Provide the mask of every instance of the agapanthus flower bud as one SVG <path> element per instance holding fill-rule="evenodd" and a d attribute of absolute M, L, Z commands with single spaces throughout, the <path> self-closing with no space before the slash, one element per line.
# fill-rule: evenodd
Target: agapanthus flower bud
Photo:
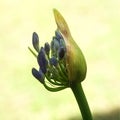
<path fill-rule="evenodd" d="M 44 74 L 46 73 L 48 62 L 46 58 L 44 48 L 42 46 L 41 48 L 37 58 L 38 63 L 40 67 L 40 68 Z"/>
<path fill-rule="evenodd" d="M 58 57 L 57 56 L 57 52 L 59 48 L 59 42 L 54 36 L 51 42 L 51 52 L 52 56 Z"/>
<path fill-rule="evenodd" d="M 45 51 L 47 55 L 48 56 L 49 56 L 50 48 L 50 46 L 48 42 L 46 42 L 44 46 Z"/>
<path fill-rule="evenodd" d="M 32 43 L 34 48 L 38 53 L 39 51 L 39 38 L 36 32 L 34 32 L 32 38 Z"/>
<path fill-rule="evenodd" d="M 53 37 L 52 41 L 51 42 L 51 49 L 54 49 L 55 51 L 59 49 L 59 41 L 60 40 L 56 39 L 56 37 Z"/>
<path fill-rule="evenodd" d="M 50 65 L 52 65 L 57 66 L 58 64 L 58 59 L 57 61 L 56 57 L 52 56 L 54 57 L 50 58 L 49 63 L 50 61 Z"/>
<path fill-rule="evenodd" d="M 63 47 L 61 47 L 58 52 L 59 60 L 62 60 L 65 55 L 65 48 Z"/>
<path fill-rule="evenodd" d="M 55 35 L 58 40 L 63 39 L 63 38 L 59 31 L 57 29 L 55 32 Z"/>
<path fill-rule="evenodd" d="M 45 79 L 44 75 L 41 70 L 38 71 L 34 68 L 32 68 L 32 72 L 33 76 L 43 84 L 44 82 L 44 77 Z"/>
<path fill-rule="evenodd" d="M 39 38 L 37 34 L 35 32 L 33 35 L 33 46 L 38 53 L 38 55 L 37 55 L 33 52 L 31 48 L 29 48 L 29 49 L 37 59 L 39 66 L 40 70 L 38 71 L 34 68 L 33 67 L 32 72 L 33 76 L 41 82 L 47 90 L 55 92 L 66 88 L 71 86 L 73 82 L 80 82 L 84 80 L 86 75 L 86 68 L 87 70 L 85 59 L 80 49 L 73 39 L 71 35 L 68 27 L 67 24 L 61 14 L 56 10 L 54 10 L 55 22 L 56 20 L 57 25 L 57 29 L 55 32 L 55 36 L 52 37 L 52 40 L 50 46 L 49 43 L 45 43 L 44 47 L 41 47 L 40 51 L 39 49 L 38 51 L 39 45 Z M 44 82 L 42 81 L 41 80 L 41 76 L 44 76 Z M 46 81 L 47 79 L 47 83 Z"/>
<path fill-rule="evenodd" d="M 50 45 L 48 44 L 50 43 L 45 43 L 44 47 L 40 47 L 39 49 L 39 38 L 37 34 L 34 31 L 32 41 L 34 49 L 37 51 L 37 55 L 29 46 L 28 48 L 37 59 L 37 60 L 39 67 L 39 71 L 34 68 L 32 68 L 32 75 L 48 90 L 54 92 L 62 90 L 69 87 L 71 88 L 75 96 L 82 114 L 84 120 L 92 120 L 92 117 L 87 101 L 81 85 L 81 82 L 85 79 L 86 75 L 87 67 L 85 59 L 81 50 L 72 37 L 70 31 L 66 22 L 61 14 L 55 9 L 54 10 L 54 15 L 57 26 L 57 30 L 55 32 L 55 37 L 54 35 Z"/>

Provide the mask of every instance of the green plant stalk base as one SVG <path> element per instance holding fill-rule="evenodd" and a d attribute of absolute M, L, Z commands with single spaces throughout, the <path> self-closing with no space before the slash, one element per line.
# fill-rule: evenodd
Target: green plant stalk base
<path fill-rule="evenodd" d="M 83 120 L 93 120 L 92 116 L 88 103 L 85 95 L 82 87 L 81 83 L 73 83 L 71 86 L 71 88 L 77 101 L 78 105 L 82 115 Z"/>

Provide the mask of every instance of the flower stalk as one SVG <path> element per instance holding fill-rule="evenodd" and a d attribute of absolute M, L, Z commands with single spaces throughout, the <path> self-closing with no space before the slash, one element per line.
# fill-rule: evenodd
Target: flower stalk
<path fill-rule="evenodd" d="M 71 85 L 71 88 L 75 97 L 77 102 L 82 115 L 83 120 L 93 120 L 92 117 L 92 116 L 88 103 L 85 95 L 82 87 L 81 83 L 77 84 L 75 83 Z"/>
<path fill-rule="evenodd" d="M 85 59 L 83 54 L 81 50 L 73 39 L 71 35 L 70 31 L 66 22 L 62 15 L 55 9 L 53 11 L 54 13 L 55 21 L 57 25 L 57 30 L 55 31 L 55 35 L 54 35 L 50 44 L 47 41 L 42 48 L 42 46 L 40 46 L 39 37 L 35 31 L 32 36 L 32 40 L 33 48 L 35 49 L 35 53 L 29 46 L 28 48 L 30 51 L 37 59 L 38 64 L 39 68 L 38 71 L 36 68 L 32 68 L 32 74 L 48 91 L 55 92 L 62 90 L 66 88 L 71 88 L 76 99 L 82 115 L 83 119 L 84 120 L 92 120 L 92 117 L 89 106 L 86 99 L 84 92 L 82 88 L 81 83 L 85 78 L 86 77 L 87 67 Z"/>

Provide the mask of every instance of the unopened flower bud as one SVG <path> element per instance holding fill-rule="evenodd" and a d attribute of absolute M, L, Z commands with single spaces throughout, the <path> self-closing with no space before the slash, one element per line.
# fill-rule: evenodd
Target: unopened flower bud
<path fill-rule="evenodd" d="M 62 60 L 65 55 L 65 48 L 63 47 L 61 47 L 58 52 L 59 60 Z"/>
<path fill-rule="evenodd" d="M 44 48 L 42 46 L 41 48 L 37 58 L 38 63 L 40 67 L 40 68 L 44 74 L 46 73 L 48 62 L 46 58 Z"/>
<path fill-rule="evenodd" d="M 32 38 L 32 43 L 34 48 L 38 53 L 39 51 L 39 38 L 36 32 L 34 32 Z"/>
<path fill-rule="evenodd" d="M 87 68 L 85 59 L 80 49 L 76 43 L 73 39 L 71 35 L 70 31 L 67 24 L 62 16 L 58 11 L 54 9 L 54 12 L 55 20 L 57 24 L 57 30 L 55 31 L 55 35 L 52 39 L 50 46 L 49 43 L 45 43 L 44 47 L 41 47 L 40 51 L 39 48 L 39 38 L 37 34 L 35 33 L 33 33 L 33 46 L 38 53 L 37 55 L 33 52 L 31 48 L 29 48 L 29 49 L 37 59 L 39 66 L 40 70 L 38 71 L 34 68 L 33 67 L 32 72 L 33 76 L 41 82 L 47 90 L 55 92 L 56 91 L 62 90 L 68 87 L 71 87 L 72 83 L 80 82 L 84 80 L 86 75 Z M 47 83 L 46 81 L 47 79 Z"/>
<path fill-rule="evenodd" d="M 59 31 L 57 29 L 55 32 L 55 36 L 58 40 L 63 39 L 63 38 Z"/>
<path fill-rule="evenodd" d="M 50 61 L 50 65 L 58 66 L 56 65 L 58 65 L 58 61 L 57 61 L 56 57 L 52 56 L 54 57 L 50 58 L 49 63 Z"/>
<path fill-rule="evenodd" d="M 32 68 L 32 75 L 43 84 L 44 82 L 44 75 L 41 70 L 39 71 L 38 71 L 34 68 Z"/>
<path fill-rule="evenodd" d="M 50 48 L 50 46 L 48 42 L 46 42 L 44 46 L 45 51 L 48 56 L 49 56 Z"/>

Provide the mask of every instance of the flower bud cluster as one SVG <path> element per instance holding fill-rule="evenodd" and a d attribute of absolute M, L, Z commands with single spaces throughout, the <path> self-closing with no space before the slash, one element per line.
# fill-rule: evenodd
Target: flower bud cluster
<path fill-rule="evenodd" d="M 87 67 L 85 59 L 83 54 L 81 50 L 72 37 L 68 26 L 65 20 L 61 14 L 55 9 L 54 8 L 54 13 L 55 21 L 57 25 L 57 30 L 55 31 L 55 35 L 52 39 L 51 43 L 46 42 L 42 48 L 39 43 L 39 38 L 37 34 L 37 33 L 34 32 L 32 38 L 32 43 L 34 48 L 37 53 L 37 55 L 30 47 L 29 49 L 37 59 L 38 64 L 39 66 L 39 70 L 33 68 L 32 71 L 33 76 L 42 83 L 47 90 L 55 92 L 66 88 L 71 86 L 73 83 L 77 83 L 81 82 L 85 79 L 87 70 Z"/>
<path fill-rule="evenodd" d="M 53 37 L 51 42 L 50 45 L 47 41 L 44 45 L 44 47 L 40 47 L 39 40 L 39 38 L 36 32 L 33 33 L 32 39 L 32 43 L 34 48 L 37 53 L 36 55 L 34 51 L 29 48 L 32 53 L 37 57 L 37 61 L 39 66 L 39 70 L 35 69 L 37 68 L 32 68 L 32 73 L 34 77 L 42 83 L 45 87 L 47 89 L 50 91 L 58 91 L 66 88 L 69 87 L 68 76 L 66 66 L 66 60 L 65 62 L 66 56 L 66 46 L 63 38 L 59 30 L 56 30 L 55 32 L 55 36 Z"/>

